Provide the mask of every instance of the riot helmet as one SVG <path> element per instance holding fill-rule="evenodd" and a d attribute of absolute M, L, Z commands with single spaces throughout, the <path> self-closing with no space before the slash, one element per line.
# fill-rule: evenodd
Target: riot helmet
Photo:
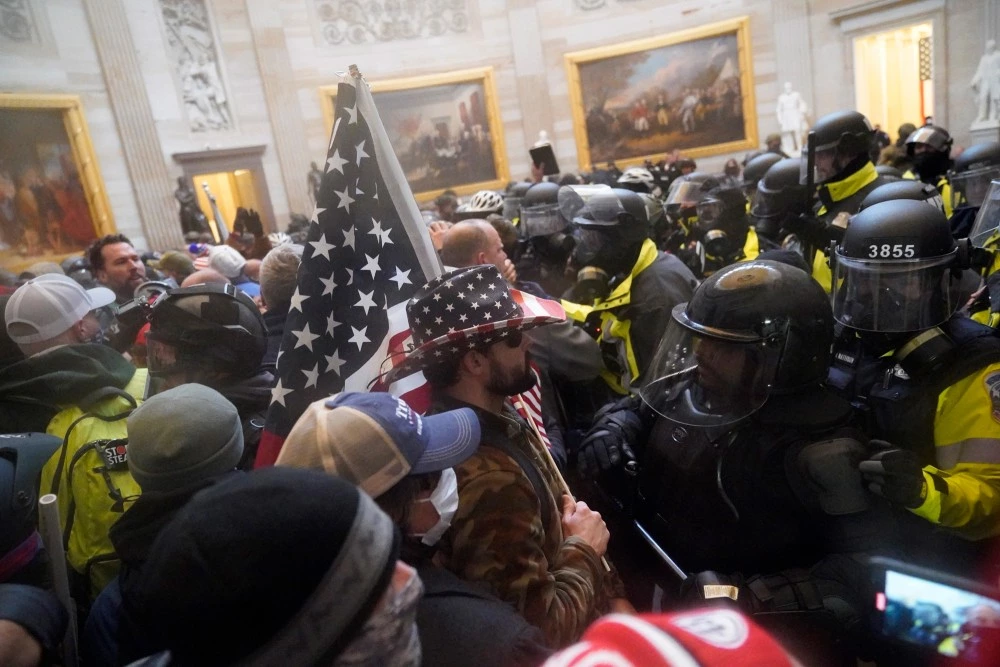
<path fill-rule="evenodd" d="M 534 184 L 526 181 L 522 181 L 511 184 L 508 188 L 504 196 L 502 210 L 503 217 L 509 221 L 519 220 L 520 216 L 521 203 L 527 192 Z"/>
<path fill-rule="evenodd" d="M 925 202 L 944 214 L 944 207 L 942 198 L 939 191 L 934 185 L 913 180 L 905 179 L 880 185 L 869 193 L 862 201 L 859 208 L 859 212 L 880 202 L 905 199 Z"/>
<path fill-rule="evenodd" d="M 638 193 L 651 193 L 656 186 L 654 177 L 649 169 L 642 167 L 628 167 L 617 180 L 618 187 L 631 190 Z"/>
<path fill-rule="evenodd" d="M 175 375 L 194 377 L 204 373 L 240 378 L 252 375 L 258 371 L 266 349 L 267 329 L 261 314 L 251 298 L 231 284 L 202 284 L 168 291 L 156 300 L 149 312 L 150 329 L 147 335 L 148 370 L 151 375 L 160 379 Z"/>
<path fill-rule="evenodd" d="M 752 200 L 753 195 L 756 191 L 759 182 L 773 165 L 782 160 L 782 156 L 777 153 L 772 153 L 768 152 L 757 156 L 747 162 L 743 171 L 743 179 L 742 183 L 745 194 Z"/>
<path fill-rule="evenodd" d="M 44 465 L 60 447 L 61 439 L 51 435 L 40 433 L 19 433 L 15 434 L 0 434 L 0 528 L 0 556 L 4 556 L 20 545 L 34 533 L 37 524 L 38 488 L 40 474 Z"/>
<path fill-rule="evenodd" d="M 965 149 L 954 162 L 953 170 L 948 177 L 952 188 L 953 208 L 964 206 L 980 207 L 992 181 L 1000 178 L 1000 141 L 991 141 L 976 144 Z"/>
<path fill-rule="evenodd" d="M 874 140 L 874 130 L 867 117 L 857 111 L 847 110 L 832 113 L 820 118 L 810 131 L 807 143 L 803 150 L 802 175 L 800 179 L 802 183 L 808 183 L 808 176 L 805 172 L 808 164 L 808 153 L 812 153 L 815 167 L 814 182 L 820 184 L 841 179 L 859 170 L 865 163 L 870 161 L 870 150 Z"/>
<path fill-rule="evenodd" d="M 920 201 L 897 199 L 874 204 L 854 216 L 831 256 L 834 288 L 832 295 L 834 318 L 843 325 L 859 331 L 889 334 L 925 331 L 946 321 L 959 306 L 961 301 L 959 253 L 946 217 L 941 211 Z"/>
<path fill-rule="evenodd" d="M 665 206 L 668 213 L 680 217 L 690 217 L 694 215 L 697 204 L 706 196 L 709 191 L 722 185 L 722 175 L 695 172 L 676 179 L 671 185 Z"/>
<path fill-rule="evenodd" d="M 572 218 L 576 243 L 572 258 L 578 266 L 597 266 L 612 276 L 625 268 L 635 247 L 649 236 L 649 228 L 646 206 L 638 194 L 629 190 L 615 188 L 590 194 Z M 576 186 L 565 186 L 559 193 L 561 207 L 571 199 L 571 194 L 563 191 Z"/>
<path fill-rule="evenodd" d="M 717 258 L 728 259 L 740 257 L 747 238 L 749 226 L 749 219 L 746 212 L 746 201 L 741 188 L 729 186 L 724 186 L 711 189 L 696 206 L 697 220 L 692 231 L 703 245 L 708 255 Z"/>
<path fill-rule="evenodd" d="M 750 213 L 758 233 L 777 242 L 784 220 L 808 211 L 806 186 L 800 183 L 801 158 L 788 158 L 780 160 L 772 165 L 758 182 Z"/>
<path fill-rule="evenodd" d="M 662 417 L 682 425 L 707 428 L 724 427 L 738 422 L 758 410 L 772 394 L 793 392 L 825 380 L 833 337 L 833 321 L 829 300 L 822 288 L 805 271 L 787 264 L 764 259 L 729 265 L 710 276 L 695 291 L 690 302 L 676 306 L 646 375 L 648 379 L 640 392 L 642 399 Z"/>
<path fill-rule="evenodd" d="M 573 249 L 575 241 L 570 229 L 569 221 L 561 215 L 558 202 L 559 185 L 549 182 L 542 182 L 532 185 L 521 201 L 521 207 L 519 231 L 522 238 L 527 240 L 534 255 L 545 264 L 553 264 L 564 265 Z"/>
<path fill-rule="evenodd" d="M 929 125 L 919 128 L 910 134 L 905 143 L 907 154 L 912 160 L 914 170 L 924 181 L 931 182 L 935 181 L 951 167 L 950 152 L 952 145 L 952 139 L 946 129 L 937 126 Z"/>
<path fill-rule="evenodd" d="M 883 181 L 889 182 L 903 179 L 903 172 L 899 169 L 888 164 L 880 164 L 875 167 L 877 173 L 881 176 Z"/>

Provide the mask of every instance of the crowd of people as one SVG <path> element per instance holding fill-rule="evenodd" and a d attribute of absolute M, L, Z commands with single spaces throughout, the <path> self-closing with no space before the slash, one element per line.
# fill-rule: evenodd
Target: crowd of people
<path fill-rule="evenodd" d="M 1000 256 L 998 250 L 1000 142 L 958 148 L 940 126 L 903 127 L 893 145 L 858 112 L 841 110 L 816 121 L 802 156 L 786 157 L 778 142 L 710 174 L 674 151 L 661 162 L 545 178 L 537 166 L 530 179 L 462 200 L 443 193 L 424 211 L 429 236 L 445 268 L 405 304 L 413 344 L 383 379 L 393 383 L 423 373 L 431 406 L 422 416 L 388 392 L 343 392 L 309 404 L 277 451 L 260 446 L 288 313 L 307 306 L 295 297 L 300 266 L 313 224 L 298 215 L 285 232 L 266 233 L 258 215 L 244 210 L 220 246 L 192 229 L 183 248 L 141 253 L 123 234 L 100 237 L 84 255 L 0 276 L 0 503 L 0 665 L 58 664 L 74 645 L 83 665 L 542 665 L 915 664 L 931 641 L 900 648 L 877 630 L 872 556 L 886 556 L 992 587 L 1000 576 Z M 995 664 L 1000 655 L 1000 615 L 955 607 L 949 622 L 964 633 L 948 655 Z M 35 507 L 40 494 L 56 494 L 62 544 L 42 543 Z M 901 598 L 891 609 L 915 608 L 930 601 Z M 59 586 L 65 561 L 72 601 Z"/>

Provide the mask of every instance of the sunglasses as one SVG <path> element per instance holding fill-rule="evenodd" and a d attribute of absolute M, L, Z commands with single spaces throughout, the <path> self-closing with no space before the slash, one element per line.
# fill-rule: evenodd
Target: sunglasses
<path fill-rule="evenodd" d="M 516 348 L 520 347 L 523 341 L 523 334 L 521 330 L 517 330 L 512 332 L 507 336 L 505 337 L 504 342 L 508 347 L 512 348 Z"/>

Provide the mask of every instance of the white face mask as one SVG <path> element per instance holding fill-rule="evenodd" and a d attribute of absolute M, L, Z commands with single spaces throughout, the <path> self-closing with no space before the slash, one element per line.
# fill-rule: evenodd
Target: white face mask
<path fill-rule="evenodd" d="M 429 498 L 416 500 L 416 502 L 430 502 L 435 509 L 439 516 L 437 523 L 422 536 L 421 542 L 428 546 L 435 546 L 448 529 L 459 505 L 459 499 L 456 474 L 453 468 L 449 468 L 442 471 L 439 481 Z"/>

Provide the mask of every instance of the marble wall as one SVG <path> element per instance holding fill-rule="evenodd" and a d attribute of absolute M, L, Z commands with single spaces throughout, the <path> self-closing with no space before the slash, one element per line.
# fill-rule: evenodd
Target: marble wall
<path fill-rule="evenodd" d="M 574 168 L 577 162 L 564 53 L 662 34 L 748 15 L 759 138 L 778 129 L 774 108 L 782 83 L 789 80 L 807 102 L 811 119 L 853 104 L 852 38 L 879 28 L 931 19 L 934 23 L 937 120 L 953 131 L 957 145 L 967 145 L 972 139 L 968 129 L 976 111 L 968 87 L 987 38 L 1000 32 L 1000 0 L 441 0 L 410 3 L 376 0 L 361 3 L 326 0 L 36 0 L 29 2 L 36 24 L 29 40 L 12 40 L 0 32 L 0 91 L 69 93 L 81 95 L 118 228 L 141 244 L 168 245 L 177 237 L 171 179 L 183 173 L 173 154 L 264 145 L 263 170 L 278 227 L 285 225 L 290 212 L 309 212 L 306 176 L 310 162 L 323 158 L 328 140 L 318 89 L 337 82 L 339 72 L 356 63 L 369 81 L 493 66 L 511 176 L 526 176 L 529 166 L 527 150 L 542 129 L 549 133 L 561 163 Z M 198 123 L 191 120 L 191 66 L 180 63 L 167 35 L 174 17 L 164 17 L 163 6 L 175 12 L 188 3 L 204 4 L 207 24 L 190 28 L 187 38 L 216 54 L 218 85 L 230 116 L 229 123 Z M 703 168 L 719 168 L 728 155 L 699 159 Z M 121 19 L 124 34 L 109 34 L 106 22 Z M 113 57 L 109 48 L 125 49 L 127 57 Z"/>

